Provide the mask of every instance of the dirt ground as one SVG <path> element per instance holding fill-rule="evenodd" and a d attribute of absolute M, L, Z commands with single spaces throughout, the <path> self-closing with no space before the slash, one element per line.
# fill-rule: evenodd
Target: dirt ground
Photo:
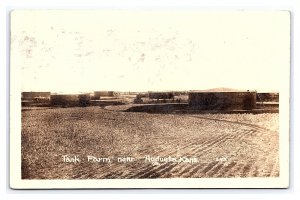
<path fill-rule="evenodd" d="M 22 111 L 22 179 L 75 179 L 132 178 L 165 178 L 240 177 L 274 177 L 279 176 L 279 137 L 278 133 L 279 113 L 251 114 L 155 114 L 111 111 L 98 107 L 80 108 L 27 109 Z"/>

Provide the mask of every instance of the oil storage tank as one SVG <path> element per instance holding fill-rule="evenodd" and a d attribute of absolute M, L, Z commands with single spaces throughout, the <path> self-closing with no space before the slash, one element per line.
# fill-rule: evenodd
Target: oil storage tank
<path fill-rule="evenodd" d="M 188 97 L 189 95 L 189 106 L 197 109 L 206 110 L 251 110 L 256 108 L 256 92 L 252 92 L 248 91 L 246 92 L 189 92 Z"/>
<path fill-rule="evenodd" d="M 90 94 L 53 94 L 52 96 L 51 94 L 50 102 L 52 106 L 56 106 L 69 107 L 79 106 L 84 107 L 89 105 L 90 101 Z"/>

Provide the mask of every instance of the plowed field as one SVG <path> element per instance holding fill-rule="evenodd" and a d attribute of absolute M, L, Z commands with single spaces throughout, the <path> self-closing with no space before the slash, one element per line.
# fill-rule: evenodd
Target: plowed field
<path fill-rule="evenodd" d="M 94 179 L 121 178 L 125 179 L 132 178 L 168 178 L 251 177 L 274 177 L 279 176 L 278 121 L 278 114 L 211 114 L 152 114 L 110 111 L 97 107 L 89 107 L 85 108 L 60 108 L 23 110 L 22 115 L 22 179 Z M 99 158 L 109 158 L 104 162 L 99 162 L 88 160 L 88 156 L 93 156 Z M 79 157 L 80 162 L 65 162 L 63 156 L 70 158 Z M 129 158 L 133 161 L 120 162 L 121 158 Z M 146 157 L 154 159 L 149 161 Z"/>

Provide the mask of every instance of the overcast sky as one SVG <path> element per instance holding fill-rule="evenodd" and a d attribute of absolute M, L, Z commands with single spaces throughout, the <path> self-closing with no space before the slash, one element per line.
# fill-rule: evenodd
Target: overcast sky
<path fill-rule="evenodd" d="M 47 11 L 14 11 L 11 15 L 11 67 L 20 68 L 21 72 L 21 91 L 45 91 L 70 93 L 100 90 L 135 91 L 164 90 L 197 90 L 220 87 L 266 91 L 278 91 L 281 83 L 281 72 L 289 67 L 289 12 L 245 12 L 241 11 L 229 12 L 167 11 L 77 11 Z"/>

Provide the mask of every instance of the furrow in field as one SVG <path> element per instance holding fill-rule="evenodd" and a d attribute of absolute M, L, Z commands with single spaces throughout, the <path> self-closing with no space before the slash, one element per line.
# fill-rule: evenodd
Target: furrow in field
<path fill-rule="evenodd" d="M 164 171 L 165 169 L 169 169 L 175 166 L 171 165 L 168 164 L 170 163 L 165 163 L 163 164 L 159 164 L 161 165 L 154 166 L 149 170 L 145 170 L 144 173 L 143 173 L 136 178 L 156 178 L 160 177 L 160 171 Z"/>

